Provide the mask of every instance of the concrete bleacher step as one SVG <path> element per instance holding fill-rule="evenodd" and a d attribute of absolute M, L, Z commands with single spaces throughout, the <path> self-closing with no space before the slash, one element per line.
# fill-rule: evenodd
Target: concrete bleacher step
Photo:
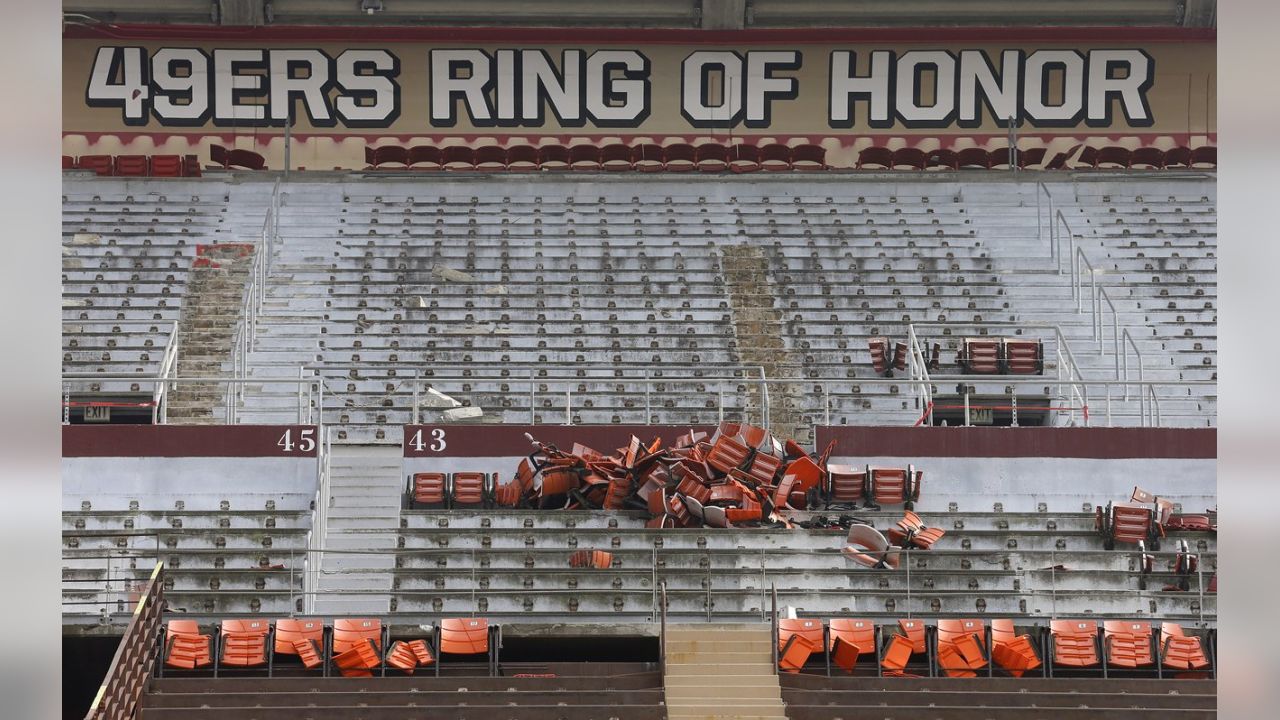
<path fill-rule="evenodd" d="M 710 720 L 722 718 L 786 718 L 780 687 L 773 664 L 771 627 L 762 623 L 744 624 L 668 625 L 664 686 L 668 718 L 696 718 Z"/>

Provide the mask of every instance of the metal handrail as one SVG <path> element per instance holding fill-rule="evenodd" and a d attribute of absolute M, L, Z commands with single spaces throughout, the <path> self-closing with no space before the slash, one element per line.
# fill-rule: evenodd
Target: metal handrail
<path fill-rule="evenodd" d="M 1049 238 L 1050 260 L 1057 261 L 1057 251 L 1054 240 L 1055 236 L 1054 211 L 1053 198 L 1047 185 L 1042 181 L 1036 181 L 1037 220 L 1037 239 L 1040 244 L 1044 242 L 1043 230 L 1046 224 L 1049 230 Z M 1048 200 L 1048 223 L 1042 223 L 1041 218 L 1042 205 L 1040 197 L 1042 193 Z"/>
<path fill-rule="evenodd" d="M 660 583 L 660 606 L 659 611 L 660 623 L 659 630 L 660 634 L 659 639 L 660 646 L 659 655 L 660 672 L 663 678 L 664 688 L 665 688 L 667 650 L 667 588 L 665 580 Z"/>
<path fill-rule="evenodd" d="M 1062 261 L 1074 262 L 1075 250 L 1075 236 L 1061 209 L 1058 209 L 1054 217 L 1054 230 L 1051 234 L 1051 241 L 1054 245 L 1056 256 L 1058 260 L 1058 273 L 1063 274 Z M 1063 256 L 1061 245 L 1063 235 L 1059 230 L 1058 225 L 1065 229 L 1068 242 L 1068 249 L 1069 255 Z"/>
<path fill-rule="evenodd" d="M 179 344 L 179 323 L 175 321 L 165 347 L 157 377 L 161 380 L 153 390 L 153 424 L 163 424 L 167 422 L 168 386 L 167 380 L 171 379 L 176 373 L 176 362 Z"/>

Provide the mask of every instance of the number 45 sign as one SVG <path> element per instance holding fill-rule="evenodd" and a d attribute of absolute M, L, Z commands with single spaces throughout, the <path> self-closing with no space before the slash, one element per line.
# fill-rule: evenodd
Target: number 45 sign
<path fill-rule="evenodd" d="M 277 447 L 281 448 L 282 454 L 295 455 L 315 455 L 317 441 L 316 437 L 317 431 L 315 427 L 291 427 L 286 429 L 276 442 Z"/>

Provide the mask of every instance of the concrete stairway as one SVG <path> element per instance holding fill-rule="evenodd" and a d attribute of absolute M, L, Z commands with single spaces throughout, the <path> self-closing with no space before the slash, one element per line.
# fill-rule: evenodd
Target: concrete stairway
<path fill-rule="evenodd" d="M 176 376 L 180 378 L 231 378 L 231 363 L 236 330 L 243 308 L 243 299 L 257 247 L 245 254 L 243 245 L 214 245 L 204 257 L 208 262 L 193 267 L 188 283 L 187 295 L 180 315 Z M 228 386 L 215 383 L 177 383 L 169 395 L 167 417 L 169 422 L 185 424 L 217 424 L 225 421 L 222 412 Z"/>
<path fill-rule="evenodd" d="M 770 627 L 766 624 L 715 624 L 699 623 L 687 626 L 668 626 L 666 643 L 665 698 L 669 720 L 710 720 L 718 718 L 736 718 L 740 720 L 786 719 L 779 682 L 773 665 Z"/>
<path fill-rule="evenodd" d="M 397 533 L 399 523 L 402 487 L 401 470 L 401 449 L 397 446 L 335 445 L 330 458 L 330 492 L 327 530 L 322 547 L 324 551 L 314 612 L 325 615 L 362 613 L 383 614 L 394 611 L 389 601 Z"/>
<path fill-rule="evenodd" d="M 799 363 L 789 352 L 783 338 L 783 318 L 775 303 L 775 292 L 769 277 L 768 261 L 761 247 L 750 245 L 722 246 L 722 271 L 726 280 L 732 312 L 732 320 L 739 358 L 743 364 L 763 367 L 770 378 L 799 378 L 794 369 Z M 769 383 L 768 389 L 770 404 L 770 427 L 776 434 L 806 440 L 809 423 L 803 422 L 798 412 L 800 385 L 785 383 Z M 757 384 L 747 382 L 749 412 L 758 412 L 761 407 Z"/>

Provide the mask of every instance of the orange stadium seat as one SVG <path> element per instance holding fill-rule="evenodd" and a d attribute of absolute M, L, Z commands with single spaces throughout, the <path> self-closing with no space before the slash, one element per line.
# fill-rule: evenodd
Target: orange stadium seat
<path fill-rule="evenodd" d="M 488 507 L 492 505 L 492 491 L 490 474 L 478 472 L 458 472 L 452 474 L 449 479 L 449 493 L 450 507 Z"/>
<path fill-rule="evenodd" d="M 175 620 L 167 621 L 165 633 L 164 663 L 166 667 L 181 669 L 195 669 L 211 665 L 213 661 L 210 635 L 201 633 L 197 622 L 193 620 Z"/>
<path fill-rule="evenodd" d="M 938 666 L 948 677 L 976 677 L 976 670 L 984 668 L 989 664 L 986 655 L 986 630 L 984 621 L 974 619 L 940 619 L 937 624 L 936 649 Z"/>
<path fill-rule="evenodd" d="M 783 618 L 778 620 L 778 633 L 777 640 L 779 651 L 779 667 L 786 672 L 799 673 L 813 654 L 822 652 L 826 644 L 825 633 L 822 621 L 815 619 L 797 619 Z"/>
<path fill-rule="evenodd" d="M 368 677 L 372 675 L 371 671 L 381 666 L 381 656 L 383 628 L 380 619 L 349 619 L 334 619 L 332 634 L 332 660 L 343 676 L 351 677 Z"/>
<path fill-rule="evenodd" d="M 1108 666 L 1126 669 L 1134 669 L 1152 666 L 1154 662 L 1153 651 L 1153 631 L 1150 621 L 1108 620 L 1104 622 L 1104 654 Z"/>
<path fill-rule="evenodd" d="M 898 620 L 898 632 L 888 637 L 886 647 L 881 660 L 881 667 L 886 675 L 895 676 L 906 676 L 906 671 L 914 656 L 920 654 L 927 654 L 927 633 L 922 620 Z"/>
<path fill-rule="evenodd" d="M 420 639 L 411 641 L 397 640 L 390 645 L 386 660 L 386 664 L 411 675 L 419 667 L 426 667 L 436 662 L 430 648 L 425 640 Z"/>
<path fill-rule="evenodd" d="M 861 655 L 870 654 L 874 657 L 876 650 L 876 633 L 874 624 L 871 620 L 839 618 L 834 618 L 829 621 L 828 634 L 828 653 L 832 663 L 851 674 L 855 671 L 857 662 Z"/>
<path fill-rule="evenodd" d="M 268 636 L 270 632 L 270 624 L 267 620 L 257 619 L 229 619 L 222 621 L 220 631 L 220 652 L 219 663 L 224 666 L 243 667 L 254 667 L 267 664 Z"/>
<path fill-rule="evenodd" d="M 1161 625 L 1159 636 L 1159 649 L 1161 665 L 1165 668 L 1190 674 L 1207 670 L 1210 666 L 1201 637 L 1185 634 L 1183 628 L 1177 623 L 1166 622 Z"/>
<path fill-rule="evenodd" d="M 443 473 L 433 472 L 416 473 L 411 476 L 411 508 L 418 508 L 425 507 L 440 508 L 446 507 L 446 496 L 447 476 Z"/>
<path fill-rule="evenodd" d="M 1043 346 L 1040 340 L 1016 340 L 1002 337 L 1000 357 L 1002 371 L 1009 374 L 1043 374 L 1044 365 L 1043 356 Z"/>
<path fill-rule="evenodd" d="M 868 340 L 869 351 L 874 371 L 877 375 L 888 376 L 892 375 L 889 367 L 888 346 L 888 342 L 887 338 L 881 337 L 873 337 Z"/>
<path fill-rule="evenodd" d="M 910 510 L 919 498 L 922 471 L 915 470 L 914 466 L 910 465 L 906 468 L 868 467 L 868 506 L 874 506 L 877 510 L 880 506 L 903 504 L 905 509 Z"/>
<path fill-rule="evenodd" d="M 904 518 L 896 523 L 896 527 L 889 530 L 887 536 L 890 541 L 904 547 L 911 546 L 927 550 L 946 534 L 942 529 L 927 527 L 916 513 L 909 510 L 905 514 Z"/>
<path fill-rule="evenodd" d="M 1029 635 L 1016 635 L 1012 619 L 994 619 L 991 626 L 992 642 L 991 659 L 1013 677 L 1020 677 L 1028 671 L 1036 669 L 1042 665 L 1036 646 Z"/>
<path fill-rule="evenodd" d="M 964 373 L 973 374 L 997 374 L 1000 370 L 1000 359 L 999 341 L 994 339 L 980 338 L 964 338 L 957 362 Z"/>
<path fill-rule="evenodd" d="M 313 619 L 289 618 L 276 621 L 273 647 L 274 655 L 278 657 L 291 655 L 299 657 L 304 667 L 310 669 L 323 666 L 324 637 L 325 629 L 322 621 Z"/>
<path fill-rule="evenodd" d="M 1098 651 L 1098 628 L 1096 620 L 1051 620 L 1050 629 L 1052 641 L 1052 658 L 1054 667 L 1079 668 L 1087 668 L 1099 666 L 1101 662 Z"/>
<path fill-rule="evenodd" d="M 439 628 L 439 652 L 457 655 L 468 655 L 487 654 L 490 648 L 489 637 L 489 625 L 487 620 L 478 618 L 454 618 L 441 620 Z"/>
<path fill-rule="evenodd" d="M 867 491 L 867 472 L 865 467 L 859 468 L 850 465 L 836 464 L 828 464 L 824 493 L 827 508 L 856 509 L 857 505 L 865 500 Z"/>
<path fill-rule="evenodd" d="M 607 569 L 612 566 L 613 558 L 613 554 L 606 551 L 590 549 L 578 550 L 571 554 L 569 562 L 571 568 L 581 568 Z"/>
<path fill-rule="evenodd" d="M 1142 542 L 1150 542 L 1153 550 L 1159 550 L 1159 541 L 1162 531 L 1156 520 L 1156 510 L 1140 503 L 1110 503 L 1104 508 L 1098 507 L 1095 512 L 1095 527 L 1103 536 L 1105 549 L 1113 550 L 1116 542 L 1135 544 Z"/>

